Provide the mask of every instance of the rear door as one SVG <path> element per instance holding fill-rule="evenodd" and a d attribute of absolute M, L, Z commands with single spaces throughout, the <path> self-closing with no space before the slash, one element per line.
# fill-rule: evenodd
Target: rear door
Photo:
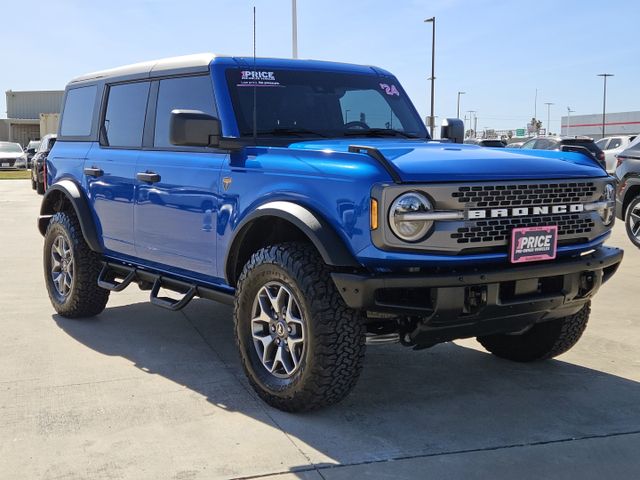
<path fill-rule="evenodd" d="M 106 107 L 101 118 L 99 144 L 94 144 L 85 163 L 84 172 L 87 179 L 90 200 L 99 220 L 105 248 L 111 253 L 134 256 L 135 251 L 133 225 L 135 176 L 137 159 L 142 145 L 142 138 L 150 84 L 148 81 L 131 83 L 117 84 L 108 86 L 106 94 Z"/>
<path fill-rule="evenodd" d="M 220 170 L 227 153 L 216 149 L 195 147 L 175 147 L 169 141 L 169 123 L 171 111 L 175 109 L 199 110 L 217 117 L 211 78 L 207 75 L 159 79 L 153 83 L 145 140 L 145 147 L 138 158 L 135 214 L 136 252 L 138 257 L 153 263 L 160 268 L 167 267 L 187 275 L 194 273 L 214 277 L 216 273 L 216 226 Z"/>

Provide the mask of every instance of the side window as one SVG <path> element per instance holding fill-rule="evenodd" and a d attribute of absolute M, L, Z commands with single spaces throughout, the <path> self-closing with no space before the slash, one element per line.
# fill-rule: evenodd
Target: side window
<path fill-rule="evenodd" d="M 622 139 L 620 138 L 612 138 L 610 142 L 607 147 L 607 150 L 614 149 L 620 147 L 622 143 Z"/>
<path fill-rule="evenodd" d="M 47 151 L 50 151 L 53 147 L 56 142 L 56 138 L 49 138 L 47 147 Z"/>
<path fill-rule="evenodd" d="M 96 84 L 91 86 L 75 88 L 67 91 L 60 129 L 61 136 L 67 136 L 71 137 L 78 136 L 88 136 L 91 132 L 93 113 L 97 90 Z"/>
<path fill-rule="evenodd" d="M 595 142 L 598 147 L 603 150 L 606 150 L 606 145 L 609 141 L 609 139 L 608 138 L 604 138 L 602 139 L 601 139 L 596 142 Z"/>
<path fill-rule="evenodd" d="M 538 139 L 535 143 L 535 147 L 532 148 L 539 149 L 548 149 L 549 145 L 549 141 L 545 139 Z"/>
<path fill-rule="evenodd" d="M 111 86 L 109 90 L 106 112 L 103 125 L 104 140 L 108 146 L 141 148 L 149 87 L 149 81 Z"/>
<path fill-rule="evenodd" d="M 536 141 L 536 139 L 532 139 L 523 144 L 521 148 L 524 149 L 533 149 Z"/>
<path fill-rule="evenodd" d="M 154 141 L 154 147 L 171 147 L 169 134 L 170 116 L 172 109 L 184 109 L 199 110 L 213 116 L 217 116 L 210 76 L 198 76 L 196 77 L 185 77 L 161 80 L 159 85 L 155 124 Z"/>

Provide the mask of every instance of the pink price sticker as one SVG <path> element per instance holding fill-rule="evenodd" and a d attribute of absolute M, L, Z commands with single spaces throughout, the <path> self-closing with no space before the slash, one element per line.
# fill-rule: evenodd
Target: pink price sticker
<path fill-rule="evenodd" d="M 520 263 L 555 259 L 557 254 L 557 246 L 558 228 L 555 224 L 548 226 L 543 226 L 516 228 L 512 229 L 510 259 L 511 263 Z"/>

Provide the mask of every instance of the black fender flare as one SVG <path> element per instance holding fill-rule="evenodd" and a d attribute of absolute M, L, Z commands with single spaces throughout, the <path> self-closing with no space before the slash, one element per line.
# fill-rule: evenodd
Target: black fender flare
<path fill-rule="evenodd" d="M 45 193 L 41 206 L 40 214 L 38 218 L 38 229 L 43 236 L 46 232 L 46 229 L 50 219 L 57 211 L 54 207 L 62 194 L 72 206 L 80 224 L 83 236 L 91 250 L 100 253 L 104 251 L 99 239 L 96 228 L 89 206 L 88 201 L 81 188 L 75 181 L 68 179 L 63 179 L 50 186 Z"/>
<path fill-rule="evenodd" d="M 308 237 L 317 250 L 326 264 L 333 266 L 357 268 L 361 267 L 343 241 L 332 226 L 320 215 L 299 204 L 288 201 L 272 201 L 259 206 L 239 223 L 230 241 L 225 258 L 225 274 L 228 281 L 232 279 L 236 258 L 235 254 L 238 250 L 253 221 L 267 216 L 280 218 L 292 224 Z"/>

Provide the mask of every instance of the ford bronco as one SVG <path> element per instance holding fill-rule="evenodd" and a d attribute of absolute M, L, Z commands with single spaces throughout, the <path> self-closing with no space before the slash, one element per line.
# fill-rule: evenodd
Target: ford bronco
<path fill-rule="evenodd" d="M 46 160 L 46 191 L 37 225 L 44 236 L 44 274 L 52 305 L 61 316 L 76 318 L 98 315 L 105 308 L 109 295 L 134 284 L 149 291 L 152 304 L 177 311 L 199 296 L 233 305 L 236 338 L 242 365 L 253 388 L 268 404 L 287 411 L 301 411 L 336 403 L 352 389 L 362 369 L 365 345 L 395 342 L 418 349 L 472 336 L 496 356 L 522 362 L 547 359 L 565 352 L 577 342 L 586 327 L 593 295 L 616 272 L 623 251 L 603 246 L 614 222 L 615 184 L 595 160 L 573 152 L 499 150 L 461 144 L 463 127 L 455 118 L 444 122 L 440 141 L 433 141 L 400 83 L 391 73 L 376 67 L 304 60 L 225 57 L 203 54 L 137 64 L 81 76 L 67 84 L 58 140 Z"/>

